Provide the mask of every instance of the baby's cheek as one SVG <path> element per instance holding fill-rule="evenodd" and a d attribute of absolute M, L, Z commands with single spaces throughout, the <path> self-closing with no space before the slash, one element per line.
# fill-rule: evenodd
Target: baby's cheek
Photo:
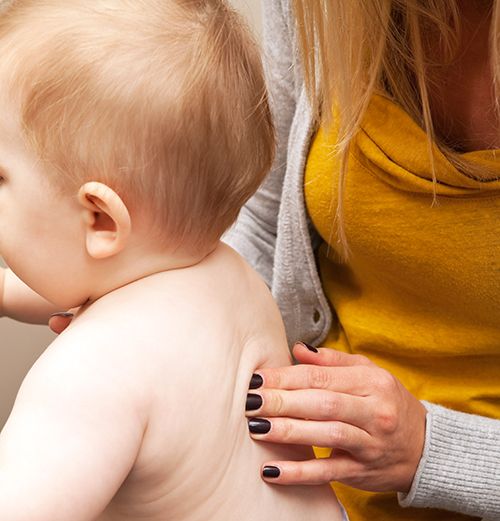
<path fill-rule="evenodd" d="M 70 287 L 63 291 L 54 291 L 53 288 L 49 288 L 41 295 L 47 300 L 53 304 L 58 310 L 63 311 L 73 310 L 75 308 L 79 308 L 88 303 L 92 296 L 88 293 L 72 291 Z"/>

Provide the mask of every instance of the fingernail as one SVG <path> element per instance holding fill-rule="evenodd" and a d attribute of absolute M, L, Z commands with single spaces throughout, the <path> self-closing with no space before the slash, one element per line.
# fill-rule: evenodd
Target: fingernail
<path fill-rule="evenodd" d="M 262 406 L 263 400 L 261 396 L 256 394 L 250 393 L 248 393 L 246 399 L 246 411 L 251 411 L 259 409 Z"/>
<path fill-rule="evenodd" d="M 265 434 L 269 432 L 271 428 L 271 422 L 265 419 L 257 418 L 253 418 L 248 420 L 248 424 L 250 432 L 254 434 Z"/>
<path fill-rule="evenodd" d="M 280 470 L 278 467 L 272 466 L 265 466 L 262 473 L 263 477 L 270 478 L 278 478 L 280 475 Z"/>
<path fill-rule="evenodd" d="M 50 318 L 58 316 L 57 317 L 69 318 L 74 317 L 74 314 L 70 312 L 57 312 L 50 315 Z"/>
<path fill-rule="evenodd" d="M 316 353 L 320 352 L 316 348 L 302 341 L 299 341 L 301 342 L 297 342 L 307 348 L 308 350 L 312 352 Z"/>
<path fill-rule="evenodd" d="M 255 389 L 260 388 L 263 384 L 263 377 L 258 374 L 253 374 L 250 381 L 249 388 L 250 389 Z"/>

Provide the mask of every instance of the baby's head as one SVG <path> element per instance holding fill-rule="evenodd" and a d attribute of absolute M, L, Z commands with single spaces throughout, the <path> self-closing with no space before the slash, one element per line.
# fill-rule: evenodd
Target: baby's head
<path fill-rule="evenodd" d="M 0 4 L 0 89 L 3 112 L 6 105 L 15 113 L 23 140 L 36 157 L 44 176 L 61 195 L 75 196 L 83 185 L 91 188 L 83 196 L 90 205 L 98 198 L 92 191 L 96 181 L 109 187 L 123 202 L 135 224 L 145 226 L 149 238 L 169 251 L 208 252 L 235 219 L 241 207 L 262 181 L 272 162 L 274 147 L 273 130 L 257 47 L 237 15 L 221 0 L 11 0 Z"/>

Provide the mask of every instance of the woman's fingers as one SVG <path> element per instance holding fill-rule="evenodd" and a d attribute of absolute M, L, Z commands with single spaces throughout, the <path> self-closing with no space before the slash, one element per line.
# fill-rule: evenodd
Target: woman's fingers
<path fill-rule="evenodd" d="M 61 333 L 68 327 L 72 320 L 75 315 L 71 312 L 57 312 L 52 315 L 49 319 L 49 326 L 52 331 L 57 334 Z"/>
<path fill-rule="evenodd" d="M 305 418 L 312 420 L 340 421 L 352 424 L 362 428 L 373 420 L 373 409 L 365 398 L 357 396 L 324 390 L 309 389 L 288 391 L 263 389 L 250 392 L 247 399 L 246 416 Z"/>
<path fill-rule="evenodd" d="M 366 357 L 362 355 L 352 354 L 347 353 L 328 348 L 313 348 L 304 343 L 300 342 L 294 345 L 293 351 L 292 351 L 295 358 L 302 364 L 311 364 L 323 366 L 334 366 L 338 367 L 343 366 L 345 367 L 363 365 L 373 366 L 374 364 Z"/>
<path fill-rule="evenodd" d="M 247 408 L 249 427 L 254 438 L 265 442 L 306 444 L 333 448 L 337 464 L 341 453 L 361 469 L 355 481 L 349 478 L 339 478 L 332 474 L 325 480 L 333 479 L 371 490 L 408 492 L 424 447 L 426 408 L 388 371 L 368 361 L 363 357 L 322 349 L 316 352 L 298 344 L 294 351 L 295 357 L 306 364 L 291 367 L 258 369 L 261 379 L 254 379 Z M 301 469 L 290 482 L 306 484 L 323 480 L 329 463 L 300 462 L 295 469 Z M 308 474 L 304 469 L 309 465 L 323 474 Z M 303 470 L 304 481 L 298 477 Z"/>
<path fill-rule="evenodd" d="M 301 365 L 276 368 L 267 368 L 259 369 L 258 373 L 262 378 L 263 383 L 262 387 L 277 389 L 328 389 L 351 394 L 362 394 L 373 373 L 368 369 L 376 366 L 369 359 L 361 355 L 353 355 L 327 348 L 320 348 L 313 351 L 303 343 L 299 343 L 294 346 L 293 353 Z"/>
<path fill-rule="evenodd" d="M 368 366 L 363 365 L 348 367 L 329 367 L 314 365 L 297 365 L 278 368 L 269 368 L 259 369 L 258 374 L 262 376 L 263 382 L 262 388 L 290 390 L 305 389 L 320 389 L 363 396 L 373 377 L 373 372 L 369 370 Z"/>
<path fill-rule="evenodd" d="M 360 452 L 370 442 L 370 435 L 361 429 L 352 425 L 335 421 L 325 421 L 319 422 L 286 418 L 274 418 L 270 420 L 262 418 L 249 418 L 248 422 L 251 435 L 254 439 L 269 442 L 275 442 L 298 445 L 312 445 L 332 447 L 350 452 Z"/>
<path fill-rule="evenodd" d="M 263 479 L 273 484 L 288 485 L 317 485 L 327 483 L 332 481 L 347 482 L 353 482 L 363 471 L 362 467 L 350 458 L 341 455 L 328 458 L 303 461 L 299 462 L 293 461 L 272 461 L 268 462 L 262 467 L 261 471 Z"/>

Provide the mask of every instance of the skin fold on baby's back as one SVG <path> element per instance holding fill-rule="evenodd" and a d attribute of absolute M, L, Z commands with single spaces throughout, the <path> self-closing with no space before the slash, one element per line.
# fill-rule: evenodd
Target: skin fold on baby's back
<path fill-rule="evenodd" d="M 304 459 L 310 457 L 310 448 L 258 443 L 249 437 L 244 407 L 251 373 L 262 367 L 288 365 L 290 361 L 280 314 L 264 283 L 246 263 L 228 246 L 221 245 L 197 266 L 153 275 L 123 288 L 90 307 L 81 318 L 90 324 L 98 312 L 101 321 L 109 311 L 111 323 L 119 315 L 122 326 L 115 339 L 124 356 L 131 359 L 130 378 L 138 380 L 131 385 L 142 386 L 148 419 L 141 447 L 130 473 L 98 521 L 140 520 L 204 521 L 303 520 L 313 515 L 316 520 L 340 520 L 339 506 L 330 487 L 292 487 L 274 486 L 264 482 L 260 476 L 262 463 L 275 459 Z M 136 360 L 130 353 L 141 352 Z"/>

